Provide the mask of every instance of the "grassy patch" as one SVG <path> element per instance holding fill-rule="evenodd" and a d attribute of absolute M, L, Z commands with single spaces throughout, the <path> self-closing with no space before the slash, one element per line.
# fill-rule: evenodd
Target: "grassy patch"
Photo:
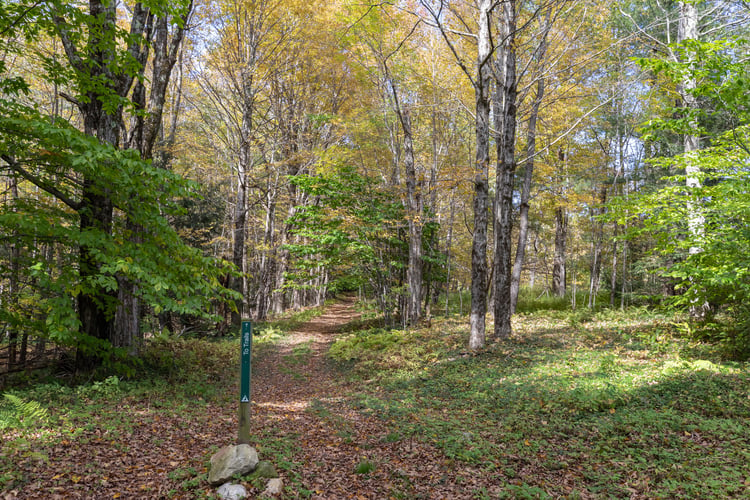
<path fill-rule="evenodd" d="M 311 320 L 323 314 L 325 306 L 313 307 L 298 311 L 289 311 L 270 320 L 265 322 L 261 322 L 254 325 L 254 330 L 256 335 L 274 334 L 283 336 L 286 332 L 290 332 L 297 329 Z"/>
<path fill-rule="evenodd" d="M 353 369 L 353 374 L 362 379 L 376 380 L 382 377 L 393 377 L 395 373 L 408 378 L 447 356 L 452 352 L 460 351 L 465 344 L 461 320 L 454 318 L 447 319 L 439 318 L 433 320 L 431 329 L 389 330 L 378 328 L 364 330 L 340 336 L 330 349 L 328 354 L 331 359 Z M 443 331 L 453 332 L 453 336 L 442 336 L 437 333 Z"/>
<path fill-rule="evenodd" d="M 367 330 L 341 338 L 331 349 L 332 358 L 351 364 L 351 376 L 358 380 L 376 378 L 354 400 L 360 409 L 384 420 L 391 436 L 415 438 L 440 448 L 447 457 L 478 466 L 506 486 L 493 493 L 477 491 L 477 497 L 532 498 L 589 496 L 627 498 L 633 495 L 652 498 L 724 498 L 750 495 L 746 466 L 750 457 L 750 373 L 746 364 L 724 363 L 715 358 L 702 358 L 689 355 L 700 351 L 674 335 L 680 325 L 673 318 L 638 309 L 623 313 L 614 311 L 580 312 L 549 311 L 517 316 L 514 337 L 473 356 L 460 352 L 468 334 L 460 322 L 442 321 L 425 330 L 399 331 Z"/>

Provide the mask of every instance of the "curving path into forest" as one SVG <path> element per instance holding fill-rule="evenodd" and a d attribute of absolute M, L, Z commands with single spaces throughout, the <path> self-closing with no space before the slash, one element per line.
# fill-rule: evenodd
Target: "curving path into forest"
<path fill-rule="evenodd" d="M 253 370 L 253 426 L 266 439 L 275 435 L 280 442 L 295 443 L 294 462 L 303 464 L 289 477 L 284 477 L 285 484 L 296 490 L 306 489 L 317 499 L 455 498 L 475 498 L 471 492 L 478 486 L 470 478 L 482 481 L 480 472 L 461 465 L 460 475 L 454 468 L 460 465 L 448 460 L 437 450 L 409 438 L 395 440 L 389 435 L 386 422 L 355 410 L 349 400 L 358 387 L 351 385 L 347 386 L 336 379 L 335 369 L 326 361 L 325 354 L 342 326 L 358 317 L 354 307 L 354 299 L 347 298 L 329 307 L 324 313 L 289 335 L 270 352 L 265 352 Z M 356 468 L 367 461 L 375 468 L 368 474 L 357 473 Z M 259 451 L 261 458 L 272 450 L 264 450 L 261 444 Z"/>

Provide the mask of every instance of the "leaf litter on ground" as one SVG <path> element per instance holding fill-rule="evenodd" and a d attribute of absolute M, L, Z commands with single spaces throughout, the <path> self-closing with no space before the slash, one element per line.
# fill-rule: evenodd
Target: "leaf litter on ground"
<path fill-rule="evenodd" d="M 750 494 L 746 465 L 750 459 L 750 379 L 747 366 L 691 356 L 697 350 L 676 337 L 671 319 L 638 311 L 629 314 L 601 313 L 575 317 L 559 312 L 524 314 L 514 319 L 514 337 L 477 353 L 465 352 L 467 334 L 464 318 L 433 319 L 431 325 L 404 331 L 371 329 L 340 334 L 343 325 L 359 319 L 350 299 L 286 325 L 288 331 L 268 329 L 259 338 L 253 368 L 253 439 L 261 459 L 273 461 L 285 482 L 286 498 L 655 498 L 742 497 Z M 206 368 L 206 379 L 188 378 L 181 388 L 178 373 L 165 382 L 124 382 L 109 392 L 106 385 L 82 397 L 68 388 L 49 400 L 50 421 L 35 428 L 3 428 L 3 451 L 0 455 L 0 486 L 6 498 L 199 498 L 214 495 L 205 481 L 209 456 L 219 448 L 236 437 L 236 363 L 224 364 L 225 374 L 216 367 Z M 259 494 L 263 485 L 245 480 L 251 495 Z M 41 400 L 39 390 L 26 395 Z"/>

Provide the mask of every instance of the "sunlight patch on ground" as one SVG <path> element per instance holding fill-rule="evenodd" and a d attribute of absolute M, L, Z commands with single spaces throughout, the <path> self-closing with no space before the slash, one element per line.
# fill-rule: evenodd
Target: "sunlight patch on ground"
<path fill-rule="evenodd" d="M 296 412 L 303 411 L 308 408 L 310 404 L 310 400 L 300 400 L 296 401 L 281 403 L 273 403 L 269 402 L 263 403 L 256 403 L 256 406 L 263 408 L 280 411 L 287 412 Z"/>

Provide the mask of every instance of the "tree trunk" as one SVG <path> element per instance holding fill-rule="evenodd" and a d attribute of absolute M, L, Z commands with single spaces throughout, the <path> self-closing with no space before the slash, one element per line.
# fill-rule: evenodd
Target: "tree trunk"
<path fill-rule="evenodd" d="M 237 179 L 237 188 L 233 218 L 234 222 L 233 235 L 232 261 L 240 275 L 232 278 L 232 289 L 240 294 L 241 298 L 236 304 L 236 311 L 232 311 L 232 321 L 233 325 L 239 325 L 246 312 L 247 290 L 246 246 L 247 222 L 248 178 L 247 150 L 249 146 L 244 140 L 238 164 Z"/>
<path fill-rule="evenodd" d="M 452 254 L 453 230 L 455 215 L 455 193 L 456 189 L 455 187 L 451 189 L 450 206 L 450 211 L 449 220 L 446 238 L 446 277 L 445 300 L 445 316 L 448 317 L 450 312 L 449 305 L 452 264 Z M 459 294 L 459 301 L 460 297 L 460 291 Z"/>
<path fill-rule="evenodd" d="M 479 12 L 479 31 L 477 59 L 477 73 L 475 85 L 476 114 L 475 119 L 476 145 L 476 156 L 474 168 L 474 198 L 473 202 L 474 218 L 472 245 L 470 334 L 469 349 L 474 350 L 483 348 L 485 344 L 485 334 L 487 262 L 487 237 L 489 185 L 488 177 L 489 159 L 489 120 L 490 102 L 489 98 L 491 49 L 490 16 L 493 5 L 492 0 L 481 0 Z"/>
<path fill-rule="evenodd" d="M 421 317 L 422 285 L 423 275 L 422 238 L 423 228 L 422 215 L 423 203 L 420 183 L 417 178 L 413 144 L 413 133 L 410 109 L 402 104 L 399 96 L 398 87 L 392 76 L 385 58 L 382 62 L 382 68 L 387 84 L 390 89 L 394 110 L 400 124 L 403 135 L 403 157 L 406 188 L 406 198 L 403 202 L 408 223 L 408 254 L 407 273 L 408 295 L 402 311 L 404 322 L 408 324 L 416 324 Z"/>
<path fill-rule="evenodd" d="M 616 238 L 618 234 L 618 227 L 616 221 L 613 230 L 612 253 L 612 265 L 611 267 L 612 271 L 610 283 L 610 308 L 615 306 L 617 283 L 617 259 L 618 247 Z"/>
<path fill-rule="evenodd" d="M 407 212 L 409 232 L 409 252 L 407 272 L 407 279 L 409 290 L 407 313 L 407 323 L 416 324 L 421 317 L 422 282 L 423 278 L 422 243 L 423 224 L 422 219 L 422 201 L 416 173 L 412 138 L 411 117 L 407 110 L 401 110 L 401 121 L 404 134 L 404 166 L 407 190 Z"/>
<path fill-rule="evenodd" d="M 551 24 L 548 16 L 545 21 L 544 29 L 536 58 L 539 62 L 539 77 L 537 83 L 536 95 L 532 106 L 528 123 L 527 136 L 526 159 L 524 163 L 524 175 L 521 196 L 519 219 L 519 233 L 515 258 L 513 266 L 511 282 L 511 314 L 515 313 L 520 285 L 520 281 L 525 255 L 528 239 L 529 211 L 530 192 L 533 177 L 534 163 L 534 157 L 536 153 L 536 128 L 539 110 L 545 91 L 544 66 L 542 62 L 545 56 L 547 47 L 547 38 Z"/>
<path fill-rule="evenodd" d="M 511 292 L 512 270 L 511 262 L 513 191 L 516 165 L 515 154 L 516 110 L 517 110 L 516 55 L 514 48 L 516 25 L 515 0 L 506 0 L 503 4 L 503 17 L 501 21 L 502 51 L 502 73 L 505 81 L 497 84 L 496 98 L 501 106 L 502 114 L 495 117 L 501 136 L 498 146 L 498 162 L 496 174 L 495 223 L 495 253 L 494 266 L 495 282 L 494 305 L 494 338 L 500 339 L 508 338 L 511 333 Z"/>
<path fill-rule="evenodd" d="M 247 309 L 247 264 L 246 253 L 249 173 L 251 165 L 251 147 L 253 103 L 253 75 L 247 71 L 242 71 L 243 89 L 242 120 L 240 131 L 240 146 L 237 167 L 237 188 L 234 211 L 234 223 L 232 261 L 240 275 L 233 278 L 232 289 L 240 294 L 241 298 L 236 305 L 236 310 L 232 314 L 232 323 L 237 326 L 245 316 Z"/>
<path fill-rule="evenodd" d="M 599 202 L 599 206 L 591 209 L 592 214 L 592 260 L 590 276 L 589 297 L 588 307 L 593 308 L 596 303 L 596 299 L 600 286 L 601 281 L 602 259 L 602 251 L 604 227 L 603 221 L 597 220 L 597 216 L 602 215 L 606 209 L 605 205 L 607 194 L 606 186 L 602 186 L 600 191 Z"/>
<path fill-rule="evenodd" d="M 626 287 L 627 279 L 626 281 L 627 261 L 627 250 L 628 248 L 627 241 L 623 241 L 622 258 L 622 270 L 621 285 L 620 308 L 623 311 L 625 307 Z M 625 230 L 627 231 L 627 225 Z"/>
<path fill-rule="evenodd" d="M 10 299 L 15 307 L 19 307 L 19 299 L 20 295 L 19 286 L 20 264 L 20 250 L 17 235 L 18 231 L 14 229 L 11 246 L 10 255 L 10 260 L 11 270 L 9 282 L 9 293 Z M 16 326 L 10 323 L 8 333 L 8 370 L 11 371 L 15 368 L 18 360 L 17 355 L 18 330 Z M 11 172 L 9 177 L 11 194 L 14 205 L 19 197 L 18 190 L 18 181 L 15 173 Z"/>
<path fill-rule="evenodd" d="M 530 269 L 529 284 L 530 289 L 534 289 L 535 287 L 537 270 L 539 258 L 539 252 L 537 243 L 538 241 L 538 234 L 536 234 L 534 240 L 533 249 L 534 247 L 534 262 Z"/>
<path fill-rule="evenodd" d="M 271 308 L 271 298 L 275 273 L 275 268 L 276 256 L 274 247 L 276 200 L 276 188 L 274 183 L 268 182 L 267 201 L 263 246 L 260 258 L 258 274 L 258 289 L 256 299 L 256 321 L 265 321 Z"/>
<path fill-rule="evenodd" d="M 553 265 L 553 273 L 552 290 L 555 295 L 561 297 L 565 295 L 566 291 L 566 245 L 568 218 L 563 207 L 558 207 L 555 211 L 556 228 L 555 239 L 555 247 Z"/>
<path fill-rule="evenodd" d="M 192 3 L 184 12 L 171 40 L 169 36 L 170 17 L 164 15 L 156 17 L 149 13 L 147 25 L 144 35 L 148 41 L 141 56 L 144 64 L 141 68 L 141 77 L 136 82 L 132 98 L 137 109 L 146 113 L 136 113 L 127 146 L 139 150 L 142 160 L 152 160 L 155 145 L 161 128 L 167 90 L 173 68 L 177 60 L 184 34 L 184 30 L 192 10 Z M 131 355 L 137 354 L 142 341 L 141 322 L 142 310 L 141 301 L 138 295 L 138 284 L 126 276 L 117 276 L 118 286 L 118 300 L 110 340 L 113 346 L 127 348 Z M 153 47 L 151 84 L 146 102 L 146 87 L 142 79 L 149 52 L 149 47 Z M 133 242 L 140 243 L 143 229 L 140 225 L 135 224 L 128 218 L 126 226 Z"/>
<path fill-rule="evenodd" d="M 695 255 L 701 253 L 702 249 L 698 242 L 702 238 L 704 231 L 704 218 L 699 201 L 690 196 L 687 203 L 687 219 L 689 233 L 694 242 L 689 249 L 689 255 Z M 677 44 L 690 40 L 698 40 L 698 14 L 696 4 L 692 2 L 679 2 L 680 14 Z M 700 136 L 687 133 L 683 139 L 684 153 L 688 159 L 686 170 L 686 186 L 689 191 L 702 187 L 699 177 L 700 171 L 698 166 L 689 159 L 700 149 Z M 699 104 L 691 92 L 697 87 L 697 82 L 694 76 L 687 76 L 681 83 L 679 90 L 685 106 L 689 112 L 699 109 Z M 691 299 L 690 314 L 691 320 L 704 320 L 710 306 L 697 296 Z M 693 117 L 690 129 L 697 130 L 697 123 Z M 691 60 L 693 56 L 688 56 Z"/>

